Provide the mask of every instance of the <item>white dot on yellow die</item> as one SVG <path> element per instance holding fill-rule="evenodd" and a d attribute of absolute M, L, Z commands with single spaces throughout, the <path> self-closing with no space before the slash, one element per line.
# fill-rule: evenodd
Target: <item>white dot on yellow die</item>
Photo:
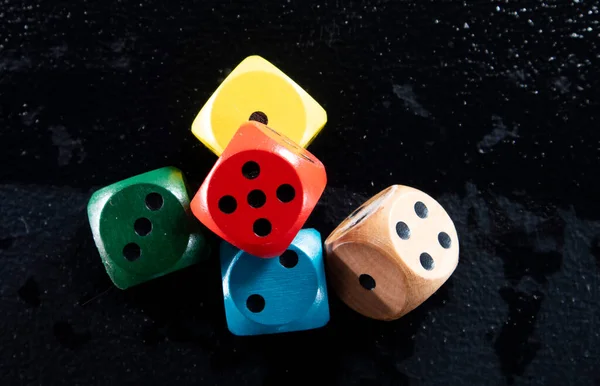
<path fill-rule="evenodd" d="M 249 120 L 250 115 L 255 112 L 263 112 L 268 120 L 268 126 L 286 136 L 303 147 L 307 147 L 325 124 L 327 119 L 325 110 L 305 91 L 285 74 L 263 58 L 256 56 L 250 56 L 240 63 L 222 83 L 204 106 L 196 118 L 192 126 L 192 132 L 200 141 L 217 155 L 221 154 L 241 124 Z"/>

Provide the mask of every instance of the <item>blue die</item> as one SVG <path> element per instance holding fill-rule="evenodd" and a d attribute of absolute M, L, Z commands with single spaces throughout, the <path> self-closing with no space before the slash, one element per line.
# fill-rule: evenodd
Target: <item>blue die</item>
<path fill-rule="evenodd" d="M 279 257 L 265 259 L 251 255 L 223 241 L 220 250 L 220 257 L 225 310 L 228 328 L 234 335 L 259 335 L 312 329 L 324 326 L 329 320 L 329 308 L 323 260 L 322 242 L 320 233 L 313 229 L 303 229 L 297 235 L 286 251 Z"/>

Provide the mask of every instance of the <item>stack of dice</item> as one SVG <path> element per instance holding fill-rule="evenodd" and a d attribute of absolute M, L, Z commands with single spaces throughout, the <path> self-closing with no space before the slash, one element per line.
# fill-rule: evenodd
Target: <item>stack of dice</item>
<path fill-rule="evenodd" d="M 205 234 L 208 230 L 220 237 L 219 253 L 225 314 L 229 330 L 236 335 L 258 335 L 314 329 L 326 325 L 330 319 L 327 279 L 341 300 L 363 316 L 386 321 L 398 319 L 425 301 L 448 279 L 457 266 L 459 251 L 457 234 L 451 219 L 439 203 L 423 192 L 407 186 L 393 185 L 371 198 L 346 218 L 324 242 L 316 229 L 302 229 L 324 191 L 327 179 L 324 165 L 306 149 L 327 122 L 326 112 L 308 93 L 276 67 L 261 57 L 251 56 L 242 61 L 220 85 L 201 110 L 192 125 L 192 133 L 219 158 L 193 197 L 189 192 L 182 171 L 173 167 L 166 167 L 123 180 L 95 192 L 88 203 L 88 216 L 96 245 L 107 272 L 116 287 L 123 290 L 209 259 L 212 249 Z"/>

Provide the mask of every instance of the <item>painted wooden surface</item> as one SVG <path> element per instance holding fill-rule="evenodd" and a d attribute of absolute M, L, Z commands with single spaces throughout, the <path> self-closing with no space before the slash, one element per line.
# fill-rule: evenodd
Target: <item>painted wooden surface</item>
<path fill-rule="evenodd" d="M 305 330 L 323 327 L 329 320 L 329 308 L 326 279 L 323 261 L 322 239 L 320 233 L 313 229 L 303 229 L 297 235 L 287 250 L 278 257 L 266 259 L 250 255 L 225 242 L 221 243 L 220 256 L 223 293 L 228 330 L 237 335 L 260 335 Z"/>
<path fill-rule="evenodd" d="M 199 224 L 190 211 L 188 194 L 183 175 L 179 169 L 171 167 L 165 167 L 120 181 L 98 190 L 91 196 L 87 209 L 90 226 L 101 259 L 113 283 L 120 289 L 125 289 L 192 265 L 209 257 L 210 250 Z"/>
<path fill-rule="evenodd" d="M 192 124 L 192 131 L 197 138 L 217 155 L 221 155 L 235 133 L 236 128 L 254 114 L 259 113 L 270 127 L 280 132 L 302 147 L 307 147 L 321 130 L 327 121 L 326 112 L 311 96 L 287 75 L 267 60 L 257 55 L 253 55 L 246 58 L 229 74 L 202 108 Z"/>
<path fill-rule="evenodd" d="M 205 179 L 191 202 L 191 207 L 194 214 L 204 225 L 229 243 L 255 256 L 267 258 L 277 256 L 285 251 L 314 209 L 325 188 L 327 179 L 325 167 L 315 156 L 286 137 L 263 124 L 255 121 L 250 121 L 242 124 Z"/>

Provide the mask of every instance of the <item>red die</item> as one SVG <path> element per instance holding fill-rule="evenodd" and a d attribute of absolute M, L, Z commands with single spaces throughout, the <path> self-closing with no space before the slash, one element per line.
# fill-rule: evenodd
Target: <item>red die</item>
<path fill-rule="evenodd" d="M 204 225 L 226 241 L 252 255 L 264 258 L 280 256 L 289 246 L 306 221 L 321 196 L 326 185 L 327 176 L 323 164 L 310 153 L 279 133 L 258 122 L 251 121 L 244 124 L 239 128 L 197 192 L 190 205 L 193 213 Z"/>

